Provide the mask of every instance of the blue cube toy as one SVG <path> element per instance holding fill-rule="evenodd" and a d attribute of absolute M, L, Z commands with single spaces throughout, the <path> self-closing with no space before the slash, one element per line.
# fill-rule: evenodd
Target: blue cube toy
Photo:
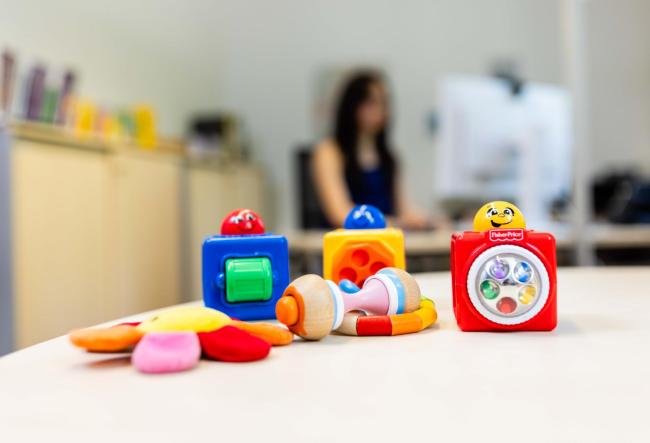
<path fill-rule="evenodd" d="M 284 236 L 264 233 L 263 221 L 253 212 L 245 209 L 238 209 L 227 216 L 222 225 L 221 234 L 210 237 L 204 241 L 202 253 L 203 269 L 202 268 L 204 302 L 206 306 L 223 312 L 232 317 L 242 320 L 255 320 L 275 318 L 275 305 L 289 283 L 289 267 L 288 242 Z"/>

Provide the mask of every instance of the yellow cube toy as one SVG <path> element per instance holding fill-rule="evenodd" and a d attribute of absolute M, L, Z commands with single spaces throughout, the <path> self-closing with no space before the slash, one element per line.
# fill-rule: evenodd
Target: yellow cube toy
<path fill-rule="evenodd" d="M 362 205 L 356 207 L 350 212 L 345 221 L 344 228 L 331 231 L 324 236 L 323 243 L 323 278 L 338 283 L 346 278 L 360 287 L 367 277 L 386 267 L 393 267 L 405 269 L 404 235 L 400 229 L 386 227 L 385 220 L 381 211 L 369 205 Z"/>

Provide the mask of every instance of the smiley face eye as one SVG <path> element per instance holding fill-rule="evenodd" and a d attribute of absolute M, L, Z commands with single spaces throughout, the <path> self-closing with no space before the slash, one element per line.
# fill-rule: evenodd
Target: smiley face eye
<path fill-rule="evenodd" d="M 504 210 L 504 214 L 511 216 L 514 216 L 514 210 L 508 207 Z"/>
<path fill-rule="evenodd" d="M 498 210 L 495 208 L 489 208 L 487 212 L 487 216 L 489 217 L 498 215 Z"/>
<path fill-rule="evenodd" d="M 254 215 L 249 213 L 250 214 L 246 214 L 246 219 L 249 221 L 253 221 L 255 220 L 255 216 Z"/>
<path fill-rule="evenodd" d="M 241 223 L 242 219 L 240 216 L 232 216 L 230 220 L 232 223 L 237 224 Z"/>

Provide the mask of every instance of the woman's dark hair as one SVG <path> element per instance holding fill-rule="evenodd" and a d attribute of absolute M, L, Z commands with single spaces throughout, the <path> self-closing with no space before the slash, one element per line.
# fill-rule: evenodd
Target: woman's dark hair
<path fill-rule="evenodd" d="M 352 186 L 358 186 L 361 178 L 361 170 L 357 156 L 359 131 L 357 117 L 359 107 L 369 98 L 371 85 L 384 83 L 382 76 L 378 73 L 371 71 L 359 71 L 351 76 L 344 86 L 338 104 L 335 118 L 334 137 L 344 157 L 346 178 Z M 377 132 L 375 141 L 380 163 L 380 167 L 385 173 L 391 190 L 394 194 L 394 185 L 396 170 L 396 162 L 388 144 L 389 136 L 389 123 L 387 120 L 384 127 Z"/>

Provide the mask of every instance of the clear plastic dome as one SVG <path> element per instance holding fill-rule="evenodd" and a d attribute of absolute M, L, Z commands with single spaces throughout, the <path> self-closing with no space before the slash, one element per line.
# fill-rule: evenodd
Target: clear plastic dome
<path fill-rule="evenodd" d="M 467 285 L 470 298 L 476 309 L 485 317 L 500 324 L 517 324 L 528 320 L 538 313 L 543 307 L 548 297 L 549 284 L 547 272 L 542 263 L 532 252 L 519 246 L 509 245 L 501 245 L 486 250 L 475 260 L 470 269 Z"/>

